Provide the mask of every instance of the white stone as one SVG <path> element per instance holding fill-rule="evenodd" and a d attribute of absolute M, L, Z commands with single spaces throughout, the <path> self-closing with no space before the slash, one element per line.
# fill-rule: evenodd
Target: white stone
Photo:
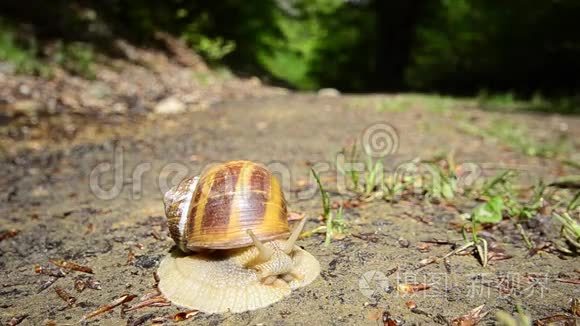
<path fill-rule="evenodd" d="M 174 97 L 168 97 L 159 102 L 154 108 L 154 112 L 158 114 L 175 114 L 184 112 L 186 109 L 186 105 L 178 99 Z"/>
<path fill-rule="evenodd" d="M 336 90 L 338 89 L 330 88 L 323 88 L 318 91 L 318 96 L 325 97 L 335 97 L 340 96 L 340 91 Z"/>

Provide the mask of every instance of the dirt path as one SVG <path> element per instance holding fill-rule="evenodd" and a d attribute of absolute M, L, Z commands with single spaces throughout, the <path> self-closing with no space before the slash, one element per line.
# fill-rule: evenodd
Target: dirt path
<path fill-rule="evenodd" d="M 454 151 L 457 162 L 473 162 L 482 166 L 485 175 L 493 175 L 500 168 L 514 168 L 523 172 L 525 182 L 540 176 L 550 179 L 571 172 L 556 161 L 526 156 L 495 141 L 468 134 L 457 126 L 459 121 L 481 126 L 498 119 L 526 126 L 540 142 L 564 134 L 572 143 L 572 151 L 578 153 L 580 118 L 559 116 L 491 113 L 467 109 L 427 108 L 419 105 L 393 110 L 381 110 L 382 96 L 325 98 L 303 95 L 278 97 L 225 103 L 204 111 L 157 117 L 139 125 L 104 131 L 95 142 L 81 142 L 64 148 L 56 147 L 5 159 L 0 172 L 2 230 L 16 229 L 19 233 L 0 242 L 0 270 L 2 277 L 0 289 L 0 319 L 3 323 L 18 315 L 28 315 L 22 324 L 38 325 L 47 320 L 74 324 L 84 315 L 126 293 L 142 296 L 153 290 L 156 265 L 172 246 L 163 223 L 162 189 L 178 179 L 180 173 L 194 174 L 210 162 L 237 159 L 248 159 L 270 164 L 290 173 L 290 181 L 285 184 L 291 210 L 306 213 L 311 219 L 306 228 L 313 229 L 321 210 L 320 199 L 313 188 L 304 188 L 312 165 L 322 168 L 366 129 L 384 121 L 396 128 L 398 140 L 397 150 L 384 161 L 389 170 L 416 158 L 427 159 Z M 376 318 L 384 310 L 408 323 L 432 324 L 457 317 L 482 304 L 489 310 L 503 309 L 512 312 L 518 301 L 534 319 L 564 313 L 571 298 L 580 296 L 580 286 L 558 282 L 556 278 L 578 279 L 578 258 L 561 259 L 552 254 L 542 253 L 529 258 L 522 241 L 509 241 L 502 245 L 513 258 L 496 262 L 484 269 L 473 256 L 457 256 L 450 259 L 449 270 L 442 264 L 433 264 L 416 270 L 418 262 L 429 257 L 441 256 L 451 250 L 449 245 L 434 246 L 426 253 L 416 249 L 420 241 L 432 239 L 460 240 L 460 232 L 447 228 L 463 211 L 429 203 L 404 201 L 394 204 L 378 201 L 344 212 L 352 235 L 325 247 L 323 234 L 300 241 L 302 246 L 320 259 L 323 273 L 312 285 L 265 309 L 236 315 L 198 315 L 192 318 L 195 324 L 219 324 L 244 325 L 377 324 Z M 94 276 L 77 272 L 57 279 L 49 288 L 39 292 L 40 287 L 51 277 L 35 273 L 35 265 L 49 267 L 48 259 L 64 259 L 92 267 Z M 176 306 L 147 308 L 129 312 L 122 316 L 119 308 L 89 320 L 93 324 L 112 325 L 135 319 L 171 315 L 180 311 Z M 411 295 L 383 290 L 397 281 L 431 283 L 431 289 Z M 99 281 L 101 289 L 74 290 L 74 282 L 87 276 Z M 71 308 L 54 292 L 59 286 L 77 298 Z M 123 174 L 116 176 L 101 163 L 121 164 Z M 336 191 L 331 172 L 322 172 L 330 190 Z M 404 303 L 413 299 L 421 312 L 411 312 Z M 508 281 L 517 284 L 506 290 L 501 284 Z M 119 187 L 119 193 L 107 192 L 113 184 Z M 411 242 L 408 247 L 401 246 L 401 237 Z"/>

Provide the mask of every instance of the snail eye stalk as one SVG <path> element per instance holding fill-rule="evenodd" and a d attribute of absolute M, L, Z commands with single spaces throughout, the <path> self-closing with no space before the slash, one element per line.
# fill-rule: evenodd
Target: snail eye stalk
<path fill-rule="evenodd" d="M 291 235 L 287 241 L 283 250 L 286 254 L 290 254 L 292 251 L 294 247 L 295 243 L 300 235 L 304 227 L 307 218 L 303 218 L 301 222 L 295 227 Z"/>
<path fill-rule="evenodd" d="M 273 254 L 273 250 L 272 249 L 267 247 L 259 240 L 257 238 L 251 230 L 247 230 L 248 235 L 251 237 L 255 246 L 259 251 L 259 256 L 257 257 L 257 261 L 263 262 L 269 260 Z"/>

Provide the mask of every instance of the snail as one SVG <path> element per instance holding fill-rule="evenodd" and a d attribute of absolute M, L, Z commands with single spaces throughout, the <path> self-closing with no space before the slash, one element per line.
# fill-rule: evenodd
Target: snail
<path fill-rule="evenodd" d="M 316 258 L 295 244 L 304 226 L 306 219 L 302 219 L 290 233 L 286 202 L 278 180 L 262 165 L 248 161 L 231 161 L 205 170 L 200 176 L 187 178 L 166 193 L 164 197 L 165 210 L 170 234 L 177 246 L 178 250 L 173 250 L 161 261 L 157 273 L 159 280 L 158 287 L 162 294 L 176 305 L 208 313 L 241 312 L 266 307 L 288 296 L 293 290 L 307 285 L 314 281 L 320 272 L 320 265 Z"/>

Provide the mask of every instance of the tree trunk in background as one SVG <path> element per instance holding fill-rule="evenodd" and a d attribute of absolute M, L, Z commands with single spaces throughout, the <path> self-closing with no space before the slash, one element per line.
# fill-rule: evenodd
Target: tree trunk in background
<path fill-rule="evenodd" d="M 415 26 L 425 1 L 419 0 L 375 0 L 377 19 L 376 70 L 375 74 L 377 91 L 397 91 L 404 90 L 406 86 L 404 73 L 409 61 L 414 38 Z"/>

